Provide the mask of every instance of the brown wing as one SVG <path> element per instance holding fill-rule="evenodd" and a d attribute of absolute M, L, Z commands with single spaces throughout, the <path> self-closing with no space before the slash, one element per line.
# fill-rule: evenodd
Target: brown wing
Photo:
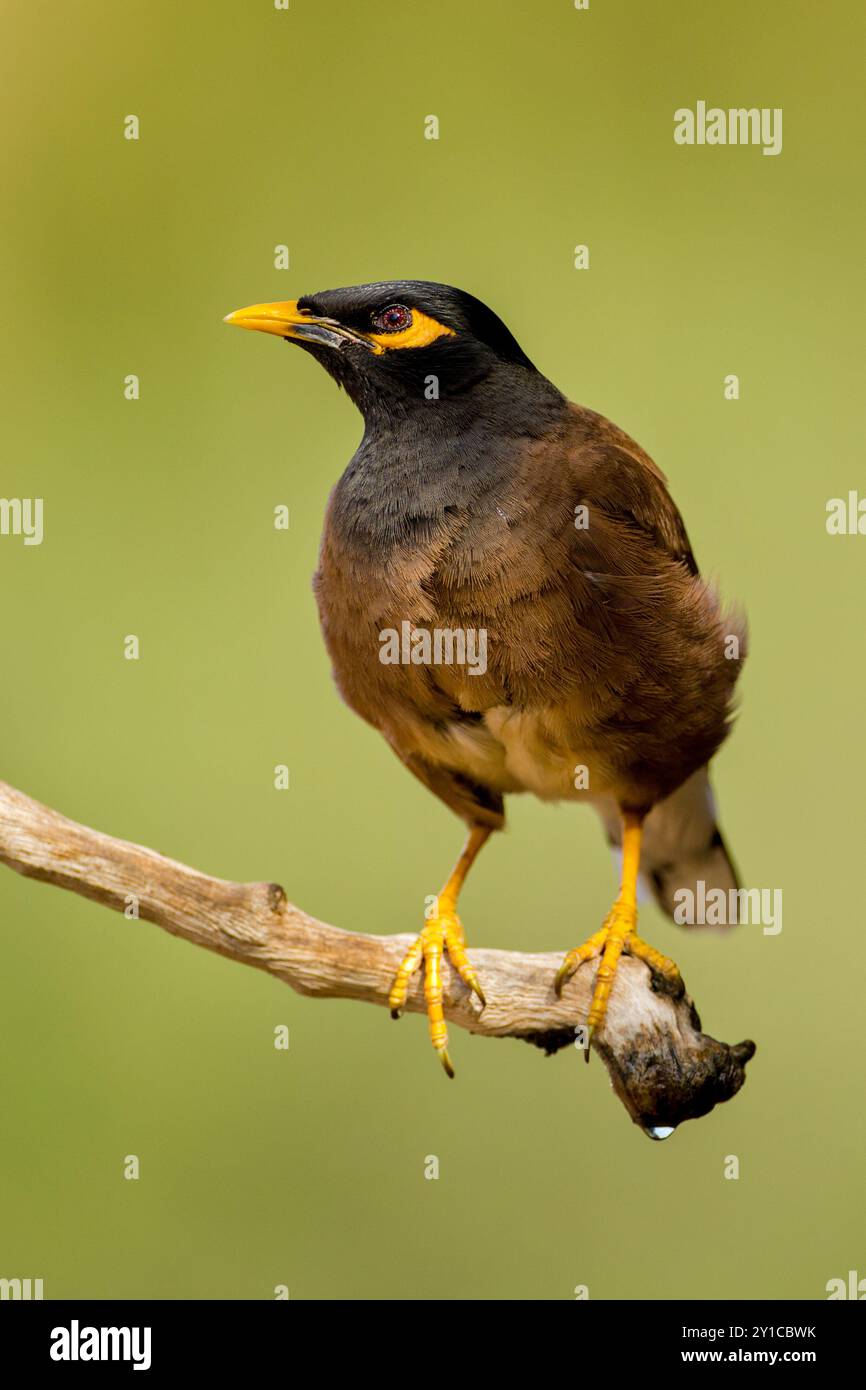
<path fill-rule="evenodd" d="M 649 456 L 627 434 L 605 418 L 591 411 L 574 406 L 572 410 L 574 435 L 578 448 L 576 461 L 578 474 L 594 505 L 615 523 L 644 535 L 652 547 L 683 564 L 690 574 L 698 575 L 699 571 L 682 518 L 668 490 L 665 476 Z"/>

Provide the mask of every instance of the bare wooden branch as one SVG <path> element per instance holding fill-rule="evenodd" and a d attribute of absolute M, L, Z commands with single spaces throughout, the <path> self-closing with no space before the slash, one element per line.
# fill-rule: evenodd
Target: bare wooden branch
<path fill-rule="evenodd" d="M 276 976 L 304 995 L 358 1000 L 385 1006 L 392 978 L 412 936 L 365 936 L 321 923 L 287 901 L 283 888 L 273 883 L 236 883 L 211 877 L 145 848 L 84 827 L 0 781 L 0 861 L 25 876 L 63 887 L 122 912 L 134 902 L 140 917 L 194 943 Z M 683 1120 L 704 1114 L 740 1089 L 755 1045 L 747 1041 L 732 1047 L 703 1035 L 692 1001 L 685 993 L 674 999 L 641 961 L 627 956 L 621 961 L 604 1026 L 592 1041 L 608 1069 L 614 1088 L 633 1119 L 647 1131 L 671 1129 Z M 521 1038 L 552 1052 L 575 1043 L 575 1028 L 587 1016 L 596 964 L 584 964 L 557 1000 L 552 985 L 562 956 L 483 950 L 470 951 L 489 1001 L 483 1011 L 454 971 L 445 966 L 445 1014 L 450 1022 L 483 1036 Z M 425 1012 L 421 980 L 415 977 L 406 1010 Z"/>

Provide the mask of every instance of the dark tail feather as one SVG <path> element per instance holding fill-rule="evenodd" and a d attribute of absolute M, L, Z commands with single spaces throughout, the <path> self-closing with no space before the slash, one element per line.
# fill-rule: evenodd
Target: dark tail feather
<path fill-rule="evenodd" d="M 677 895 L 684 890 L 697 897 L 699 882 L 703 882 L 706 894 L 717 888 L 727 893 L 740 887 L 739 876 L 717 824 L 715 806 L 707 770 L 698 771 L 670 797 L 656 805 L 646 818 L 642 840 L 641 859 L 641 878 L 663 911 L 673 919 L 678 903 Z M 616 808 L 600 808 L 612 843 L 621 845 L 621 831 Z"/>

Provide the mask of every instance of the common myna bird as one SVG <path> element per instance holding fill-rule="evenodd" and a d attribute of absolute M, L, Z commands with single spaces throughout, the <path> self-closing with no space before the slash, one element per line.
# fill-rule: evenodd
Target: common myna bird
<path fill-rule="evenodd" d="M 543 800 L 590 801 L 622 856 L 620 892 L 601 928 L 563 958 L 556 991 L 582 963 L 600 956 L 587 1023 L 589 1037 L 602 1025 L 620 954 L 629 951 L 681 990 L 677 966 L 635 934 L 639 876 L 670 916 L 678 889 L 736 889 L 736 875 L 716 822 L 706 764 L 726 737 L 746 636 L 700 576 L 682 520 L 657 466 L 628 435 L 599 414 L 571 403 L 536 369 L 500 318 L 475 297 L 441 283 L 397 281 L 342 288 L 237 310 L 225 321 L 294 342 L 320 361 L 364 415 L 364 437 L 330 497 L 314 588 L 337 686 L 350 707 L 379 730 L 408 769 L 468 824 L 468 839 L 430 917 L 399 968 L 389 996 L 393 1015 L 399 1016 L 412 974 L 423 965 L 431 1040 L 448 1075 L 453 1075 L 442 1003 L 442 953 L 484 1005 L 484 991 L 468 956 L 456 902 L 465 877 L 491 832 L 504 826 L 504 794 L 529 791 Z"/>

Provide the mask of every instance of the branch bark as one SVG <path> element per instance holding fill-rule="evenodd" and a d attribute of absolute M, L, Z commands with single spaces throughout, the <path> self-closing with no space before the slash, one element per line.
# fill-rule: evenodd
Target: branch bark
<path fill-rule="evenodd" d="M 141 846 L 84 827 L 0 781 L 0 860 L 22 875 L 70 890 L 121 912 L 134 900 L 139 917 L 195 944 L 274 975 L 303 995 L 357 1000 L 386 1006 L 391 980 L 412 937 L 361 935 L 324 924 L 290 903 L 278 883 L 235 883 L 211 877 Z M 664 981 L 634 957 L 621 959 L 605 1022 L 593 1040 L 616 1091 L 634 1121 L 654 1137 L 708 1111 L 737 1092 L 745 1081 L 745 1065 L 756 1049 L 750 1041 L 731 1046 L 704 1035 L 692 1001 L 685 992 L 672 998 Z M 552 986 L 561 955 L 513 953 L 487 949 L 470 952 L 489 1001 L 483 1011 L 453 970 L 444 965 L 445 1014 L 449 1022 L 483 1036 L 520 1038 L 552 1052 L 575 1043 L 575 1028 L 587 1015 L 597 963 L 584 964 L 557 1000 Z M 410 1012 L 425 1012 L 421 979 L 415 976 L 406 1006 Z"/>

